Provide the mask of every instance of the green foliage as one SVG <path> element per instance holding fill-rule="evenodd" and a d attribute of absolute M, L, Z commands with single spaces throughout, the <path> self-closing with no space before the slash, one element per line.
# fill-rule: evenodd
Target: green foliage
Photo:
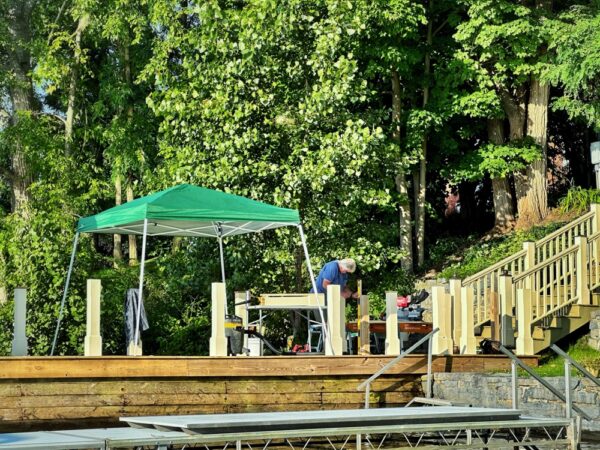
<path fill-rule="evenodd" d="M 598 90 L 598 83 L 600 79 L 600 21 L 600 5 L 596 0 L 569 8 L 548 24 L 553 38 L 549 47 L 557 53 L 554 64 L 550 65 L 545 75 L 546 80 L 563 88 L 563 95 L 558 97 L 553 104 L 553 108 L 566 111 L 571 118 L 580 120 L 590 126 L 600 129 L 600 98 Z"/>
<path fill-rule="evenodd" d="M 568 213 L 574 212 L 580 214 L 589 211 L 590 205 L 594 203 L 600 203 L 600 192 L 596 189 L 584 189 L 580 187 L 574 187 L 568 190 L 566 195 L 559 200 L 559 207 L 562 213 Z"/>
<path fill-rule="evenodd" d="M 565 223 L 555 222 L 548 225 L 534 227 L 525 231 L 517 231 L 505 236 L 494 238 L 484 242 L 477 241 L 469 247 L 462 249 L 462 257 L 460 262 L 455 262 L 444 268 L 440 274 L 444 278 L 465 278 L 478 272 L 503 259 L 521 250 L 524 242 L 537 240 L 554 231 L 564 225 Z M 467 238 L 467 242 L 473 242 L 473 238 Z"/>
<path fill-rule="evenodd" d="M 514 140 L 509 143 L 502 145 L 495 145 L 491 143 L 487 143 L 474 152 L 468 153 L 450 172 L 453 178 L 456 182 L 464 180 L 477 180 L 481 178 L 482 174 L 487 174 L 492 178 L 506 177 L 512 173 L 526 168 L 532 162 L 541 158 L 541 148 L 535 144 L 531 138 L 528 137 L 522 140 Z"/>

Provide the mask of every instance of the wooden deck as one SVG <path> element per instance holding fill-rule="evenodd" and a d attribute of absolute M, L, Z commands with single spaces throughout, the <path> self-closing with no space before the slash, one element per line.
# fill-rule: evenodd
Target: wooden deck
<path fill-rule="evenodd" d="M 283 357 L 22 357 L 0 358 L 0 432 L 116 425 L 119 417 L 124 416 L 242 412 L 259 411 L 334 409 L 360 408 L 364 402 L 364 393 L 356 390 L 357 385 L 394 358 L 383 356 L 343 356 L 333 357 L 296 355 Z M 410 355 L 372 385 L 370 402 L 374 406 L 400 406 L 414 397 L 423 395 L 421 376 L 426 373 L 426 358 L 422 355 Z M 433 370 L 437 372 L 508 370 L 511 362 L 505 356 L 451 356 L 433 357 Z M 525 357 L 525 363 L 536 366 L 537 357 Z"/>

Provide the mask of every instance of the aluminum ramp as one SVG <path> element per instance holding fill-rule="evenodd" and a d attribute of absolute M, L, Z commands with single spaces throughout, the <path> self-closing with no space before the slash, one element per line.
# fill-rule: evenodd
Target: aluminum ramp
<path fill-rule="evenodd" d="M 0 450 L 21 450 L 130 449 L 142 447 L 163 450 L 174 448 L 249 449 L 267 449 L 284 446 L 292 449 L 332 449 L 336 450 L 363 449 L 365 444 L 377 449 L 399 448 L 437 449 L 441 447 L 498 449 L 502 448 L 575 449 L 578 437 L 577 419 L 556 419 L 523 417 L 518 410 L 494 408 L 479 408 L 444 406 L 370 409 L 366 410 L 321 410 L 317 411 L 134 417 L 122 417 L 121 421 L 128 423 L 130 427 L 0 434 Z"/>

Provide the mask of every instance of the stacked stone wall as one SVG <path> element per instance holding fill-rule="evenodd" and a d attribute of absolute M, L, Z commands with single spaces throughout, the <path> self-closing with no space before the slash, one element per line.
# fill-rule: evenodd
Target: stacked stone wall
<path fill-rule="evenodd" d="M 590 327 L 590 334 L 588 340 L 588 345 L 596 350 L 600 350 L 600 309 L 593 312 L 591 316 Z"/>
<path fill-rule="evenodd" d="M 512 402 L 511 375 L 492 375 L 473 373 L 435 373 L 434 377 L 433 390 L 434 398 L 481 407 L 497 407 L 512 408 Z M 533 378 L 519 378 L 519 408 L 524 414 L 541 417 L 565 417 L 565 404 Z M 587 379 L 571 378 L 572 396 L 574 403 L 592 417 L 592 421 L 582 420 L 582 428 L 587 431 L 600 431 L 600 387 Z M 547 377 L 547 381 L 562 393 L 566 391 L 563 377 Z"/>

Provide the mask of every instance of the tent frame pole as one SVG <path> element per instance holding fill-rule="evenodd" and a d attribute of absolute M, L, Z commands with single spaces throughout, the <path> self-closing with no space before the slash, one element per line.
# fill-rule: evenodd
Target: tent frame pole
<path fill-rule="evenodd" d="M 217 222 L 215 227 L 217 231 L 217 237 L 219 246 L 221 270 L 222 282 L 225 286 L 226 283 L 225 266 L 224 260 L 223 237 L 222 238 L 223 232 L 222 223 Z M 229 314 L 228 313 L 228 308 L 227 301 L 225 301 L 225 315 Z"/>
<path fill-rule="evenodd" d="M 145 260 L 147 237 L 148 220 L 147 217 L 144 221 L 142 241 L 142 247 L 140 269 L 139 287 L 138 292 L 139 292 L 136 319 L 135 336 L 134 340 L 136 350 L 139 344 L 140 333 L 140 329 L 141 311 L 143 299 L 143 286 L 144 278 Z M 134 351 L 134 356 L 137 355 L 137 351 Z"/>
<path fill-rule="evenodd" d="M 305 256 L 313 290 L 315 294 L 317 304 L 321 321 L 321 324 L 324 336 L 325 346 L 329 346 L 332 355 L 335 355 L 331 341 L 327 323 L 326 323 L 324 318 L 323 309 L 319 301 L 318 297 L 318 293 L 315 276 L 312 267 L 304 233 L 303 229 L 302 224 L 297 224 L 298 227 Z"/>
<path fill-rule="evenodd" d="M 51 356 L 55 355 L 54 354 L 61 322 L 62 318 L 67 295 L 74 264 L 77 247 L 78 246 L 79 232 L 76 232 L 73 242 L 73 246 L 66 280 L 60 307 L 55 333 L 51 350 L 50 355 Z"/>

